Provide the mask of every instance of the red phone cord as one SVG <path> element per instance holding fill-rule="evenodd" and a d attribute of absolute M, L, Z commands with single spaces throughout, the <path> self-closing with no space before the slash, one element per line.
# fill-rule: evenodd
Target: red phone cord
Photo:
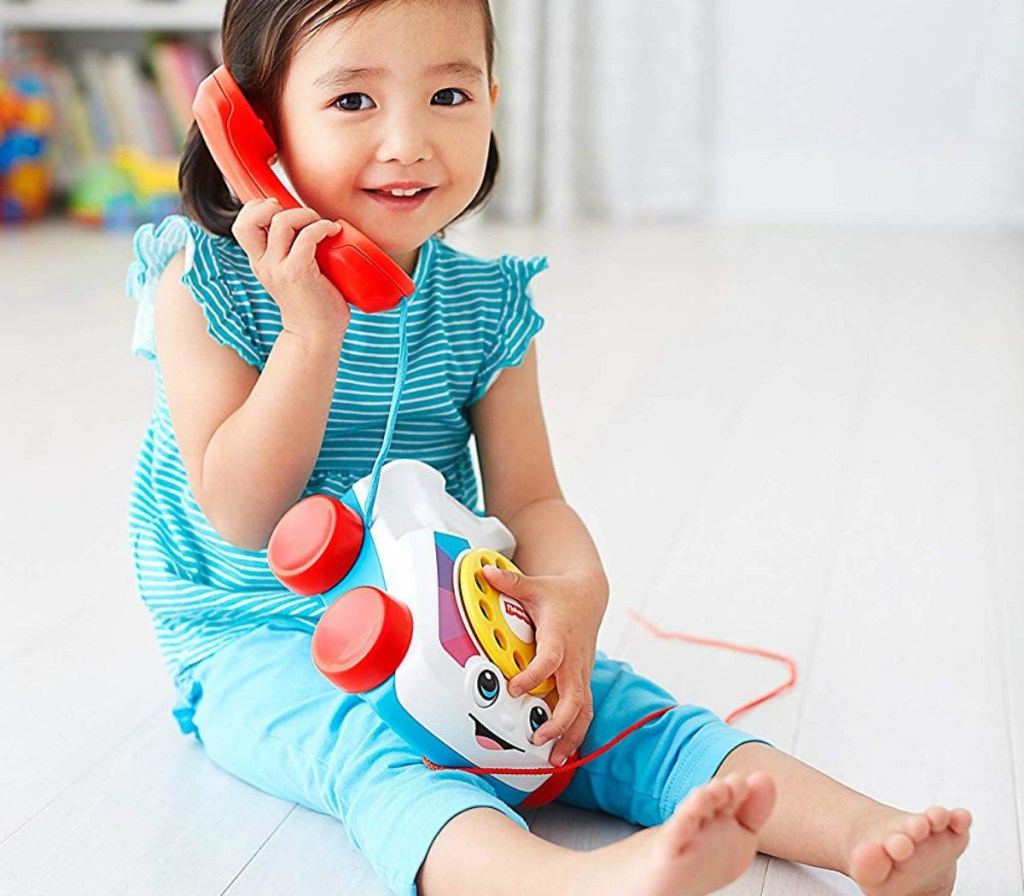
<path fill-rule="evenodd" d="M 725 719 L 726 724 L 730 724 L 742 714 L 794 687 L 797 679 L 797 665 L 792 658 L 769 650 L 675 632 L 665 632 L 633 610 L 628 610 L 629 615 L 645 626 L 656 636 L 663 639 L 679 640 L 702 645 L 712 646 L 765 657 L 785 664 L 789 670 L 789 678 L 784 684 L 732 711 Z M 590 754 L 559 767 L 527 768 L 505 768 L 449 767 L 435 764 L 425 757 L 421 757 L 424 764 L 431 770 L 455 770 L 478 774 L 533 775 L 540 773 L 547 775 L 569 772 L 592 761 L 639 728 L 678 705 L 672 703 L 642 718 L 621 733 L 612 740 Z"/>

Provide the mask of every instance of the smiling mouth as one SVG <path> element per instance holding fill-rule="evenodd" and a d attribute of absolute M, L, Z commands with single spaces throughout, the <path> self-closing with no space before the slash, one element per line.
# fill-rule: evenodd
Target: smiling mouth
<path fill-rule="evenodd" d="M 367 189 L 363 191 L 368 194 L 375 197 L 391 201 L 413 203 L 417 201 L 421 201 L 431 194 L 437 188 L 422 188 L 417 193 L 407 196 L 400 196 L 392 194 L 390 191 L 380 190 L 373 190 Z"/>
<path fill-rule="evenodd" d="M 485 726 L 471 714 L 469 716 L 475 723 L 475 736 L 479 745 L 487 749 L 515 750 L 519 752 L 526 752 L 521 748 L 517 747 L 501 738 Z"/>
<path fill-rule="evenodd" d="M 389 196 L 396 198 L 411 198 L 413 197 L 404 196 L 400 197 L 393 194 L 388 190 L 374 189 L 367 189 L 366 192 Z M 432 191 L 436 187 L 421 187 L 423 188 L 418 188 L 417 193 L 413 194 L 413 196 L 424 194 Z"/>

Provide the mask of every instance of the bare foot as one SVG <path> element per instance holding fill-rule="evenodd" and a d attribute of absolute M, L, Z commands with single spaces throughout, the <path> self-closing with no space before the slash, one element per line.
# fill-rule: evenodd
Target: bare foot
<path fill-rule="evenodd" d="M 967 846 L 972 818 L 969 812 L 962 808 L 951 811 L 941 807 L 933 807 L 921 814 L 913 814 L 891 809 L 872 817 L 854 836 L 849 856 L 849 875 L 868 896 L 951 896 L 956 875 L 956 861 Z"/>
<path fill-rule="evenodd" d="M 757 850 L 758 832 L 768 818 L 775 802 L 775 787 L 771 777 L 759 772 L 746 777 L 734 773 L 695 789 L 679 804 L 671 817 L 662 825 L 643 830 L 609 846 L 579 854 L 567 896 L 578 894 L 630 896 L 702 896 L 719 889 L 738 877 L 750 864 Z"/>

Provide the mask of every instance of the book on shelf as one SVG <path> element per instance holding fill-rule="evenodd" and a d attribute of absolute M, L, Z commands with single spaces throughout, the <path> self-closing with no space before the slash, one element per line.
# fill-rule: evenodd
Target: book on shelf
<path fill-rule="evenodd" d="M 191 101 L 201 80 L 219 63 L 219 56 L 211 47 L 173 40 L 153 40 L 142 53 L 120 50 L 108 53 L 87 48 L 64 58 L 49 58 L 43 64 L 54 101 L 57 129 L 54 142 L 55 184 L 66 189 L 89 166 L 108 159 L 115 150 L 129 148 L 153 159 L 175 159 L 181 152 L 192 120 Z"/>

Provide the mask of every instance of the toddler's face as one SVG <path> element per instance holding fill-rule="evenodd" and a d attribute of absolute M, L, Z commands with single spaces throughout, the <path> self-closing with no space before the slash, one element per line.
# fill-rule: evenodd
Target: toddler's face
<path fill-rule="evenodd" d="M 459 214 L 475 197 L 484 175 L 498 85 L 487 82 L 483 16 L 474 3 L 406 0 L 386 4 L 330 24 L 298 48 L 289 67 L 278 116 L 279 161 L 304 203 L 326 218 L 350 221 L 411 274 L 420 244 Z M 411 205 L 400 207 L 378 198 L 370 191 L 403 180 L 434 187 Z M 343 69 L 382 69 L 377 72 L 343 74 Z M 446 71 L 438 67 L 458 63 Z"/>

